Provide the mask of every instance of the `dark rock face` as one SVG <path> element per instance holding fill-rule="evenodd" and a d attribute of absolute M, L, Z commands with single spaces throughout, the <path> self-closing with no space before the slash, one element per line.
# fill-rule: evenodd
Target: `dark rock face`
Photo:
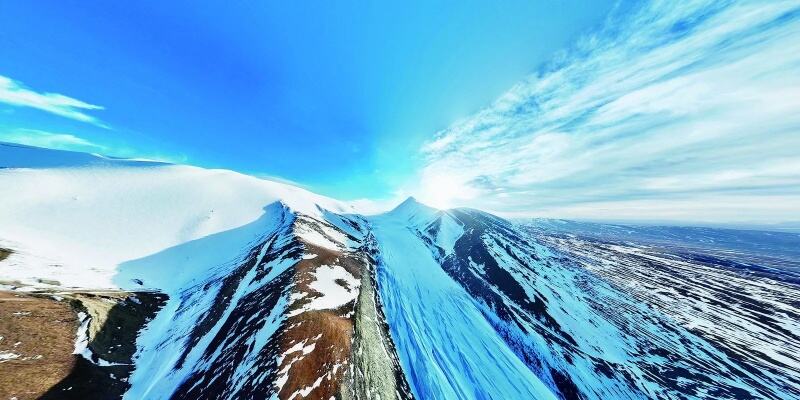
<path fill-rule="evenodd" d="M 651 243 L 638 243 L 614 240 L 613 236 L 600 240 L 594 237 L 537 234 L 539 240 L 567 254 L 584 268 L 612 284 L 622 293 L 672 320 L 699 340 L 708 344 L 734 375 L 751 386 L 736 392 L 713 391 L 715 396 L 737 396 L 741 398 L 777 398 L 800 395 L 800 377 L 795 366 L 800 362 L 799 309 L 800 290 L 791 273 L 782 274 L 783 280 L 775 280 L 777 269 L 759 264 L 763 256 L 754 254 L 747 263 L 743 261 L 744 254 L 736 252 L 727 257 L 723 254 L 706 249 L 701 255 L 693 242 L 688 248 L 675 240 L 655 246 Z M 727 238 L 731 232 L 722 232 Z"/>
<path fill-rule="evenodd" d="M 147 292 L 134 293 L 112 292 L 74 292 L 62 294 L 69 302 L 74 311 L 92 315 L 87 309 L 92 302 L 106 302 L 111 304 L 101 323 L 92 319 L 89 324 L 100 323 L 89 339 L 87 346 L 89 356 L 75 355 L 69 374 L 38 398 L 43 399 L 120 399 L 130 386 L 127 380 L 133 370 L 133 357 L 135 350 L 135 341 L 138 333 L 166 302 L 167 296 L 161 293 Z M 52 343 L 41 343 L 42 348 L 57 345 Z M 45 325 L 40 329 L 51 329 Z M 74 341 L 74 337 L 70 337 L 70 344 Z"/>
<path fill-rule="evenodd" d="M 437 256 L 442 268 L 484 307 L 486 317 L 517 354 L 561 398 L 684 398 L 773 399 L 784 398 L 786 393 L 800 394 L 798 372 L 790 367 L 797 364 L 797 351 L 787 352 L 782 346 L 796 347 L 797 335 L 784 326 L 798 326 L 797 304 L 798 286 L 787 283 L 749 282 L 745 276 L 733 274 L 728 263 L 706 257 L 671 254 L 633 254 L 636 248 L 623 248 L 605 243 L 543 236 L 493 216 L 473 210 L 450 210 L 446 214 L 457 221 L 464 231 L 449 253 L 435 242 L 441 217 L 417 231 Z M 756 349 L 755 342 L 769 350 L 768 354 Z M 768 356 L 777 353 L 785 362 Z"/>
<path fill-rule="evenodd" d="M 186 289 L 173 318 L 179 320 L 204 307 L 188 332 L 172 338 L 181 344 L 181 353 L 175 361 L 172 374 L 185 376 L 170 393 L 161 392 L 159 396 L 177 399 L 260 398 L 367 398 L 369 393 L 381 393 L 382 398 L 410 398 L 408 386 L 396 360 L 374 286 L 374 263 L 365 240 L 366 226 L 358 217 L 328 215 L 331 222 L 284 210 L 275 230 L 253 244 L 244 257 L 227 272 Z M 362 350 L 382 348 L 390 351 L 376 356 Z"/>
<path fill-rule="evenodd" d="M 643 233 L 639 243 L 617 228 L 573 233 L 514 223 L 476 210 L 461 209 L 437 211 L 408 200 L 387 221 L 325 212 L 314 217 L 277 207 L 271 227 L 227 263 L 194 280 L 170 300 L 160 293 L 143 293 L 116 301 L 103 327 L 89 344 L 93 361 L 77 356 L 74 371 L 42 398 L 118 398 L 128 390 L 130 398 L 213 399 L 289 398 L 344 399 L 435 397 L 492 398 L 488 389 L 459 382 L 459 391 L 438 390 L 444 379 L 470 378 L 485 372 L 474 368 L 469 375 L 449 374 L 441 369 L 480 364 L 441 339 L 478 334 L 463 330 L 439 337 L 465 306 L 471 307 L 467 325 L 492 338 L 491 346 L 472 354 L 476 359 L 514 361 L 516 377 L 525 376 L 560 399 L 705 399 L 800 399 L 800 289 L 792 272 L 782 275 L 780 258 L 766 256 L 767 244 L 759 244 L 760 254 L 684 245 L 673 232 Z M 386 285 L 394 276 L 386 268 L 405 268 L 420 257 L 399 257 L 409 247 L 426 256 L 410 282 L 432 276 L 428 285 Z M 433 294 L 450 314 L 404 312 L 414 307 L 426 309 Z M 150 378 L 129 383 L 125 378 L 133 371 Z M 703 239 L 713 243 L 713 231 L 703 230 Z M 481 356 L 501 348 L 504 357 Z M 726 243 L 737 243 L 731 232 L 724 232 Z M 783 254 L 792 254 L 782 241 Z"/>

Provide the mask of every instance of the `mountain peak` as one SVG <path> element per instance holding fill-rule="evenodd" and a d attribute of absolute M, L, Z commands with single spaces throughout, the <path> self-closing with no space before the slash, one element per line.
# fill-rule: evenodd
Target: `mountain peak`
<path fill-rule="evenodd" d="M 399 204 L 396 208 L 402 207 L 405 205 L 419 205 L 424 206 L 424 204 L 423 204 L 417 200 L 414 196 L 408 196 L 404 201 Z"/>
<path fill-rule="evenodd" d="M 393 216 L 415 221 L 427 221 L 432 219 L 440 210 L 421 203 L 415 198 L 411 195 L 392 210 L 388 214 Z"/>
<path fill-rule="evenodd" d="M 434 211 L 439 211 L 434 208 L 424 204 L 418 201 L 415 197 L 409 196 L 402 202 L 389 212 L 393 213 L 401 211 L 417 211 L 423 209 Z"/>

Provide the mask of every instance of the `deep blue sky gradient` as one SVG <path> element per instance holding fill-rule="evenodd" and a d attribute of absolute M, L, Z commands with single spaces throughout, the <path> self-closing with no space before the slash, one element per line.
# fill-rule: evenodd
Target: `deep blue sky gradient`
<path fill-rule="evenodd" d="M 611 1 L 544 0 L 496 2 L 461 1 L 443 2 L 229 2 L 216 4 L 196 2 L 112 2 L 86 1 L 0 2 L 0 73 L 38 92 L 58 93 L 105 108 L 89 112 L 109 127 L 105 128 L 34 109 L 0 104 L 0 130 L 22 129 L 70 134 L 105 147 L 114 155 L 163 157 L 202 166 L 221 167 L 294 181 L 321 193 L 345 199 L 391 197 L 394 189 L 414 179 L 421 162 L 419 147 L 448 125 L 481 109 L 585 33 L 599 26 L 612 8 Z"/>

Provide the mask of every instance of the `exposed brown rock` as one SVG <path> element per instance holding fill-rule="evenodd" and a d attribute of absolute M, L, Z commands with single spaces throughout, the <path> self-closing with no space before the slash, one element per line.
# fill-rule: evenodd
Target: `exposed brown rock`
<path fill-rule="evenodd" d="M 0 364 L 0 398 L 35 399 L 83 399 L 90 398 L 109 399 L 120 398 L 128 387 L 127 378 L 133 369 L 132 362 L 137 334 L 147 320 L 162 306 L 167 296 L 158 293 L 96 292 L 61 292 L 56 295 L 44 292 L 31 294 L 3 291 L 0 296 L 0 352 L 17 356 Z M 78 311 L 92 316 L 89 326 L 89 349 L 98 359 L 91 362 L 78 355 L 73 355 L 77 330 L 79 326 Z M 98 365 L 99 358 L 113 365 Z"/>
<path fill-rule="evenodd" d="M 295 393 L 304 393 L 306 398 L 327 399 L 333 396 L 339 398 L 339 393 L 345 390 L 345 374 L 350 362 L 355 300 L 333 310 L 307 310 L 287 319 L 284 324 L 286 328 L 279 341 L 280 355 L 302 342 L 304 346 L 314 345 L 314 349 L 306 355 L 302 349 L 285 355 L 278 367 L 279 379 L 282 372 L 286 374 L 286 380 L 279 393 L 280 398 L 288 399 Z M 293 304 L 289 311 L 299 311 L 313 299 L 322 295 L 309 286 L 315 281 L 315 270 L 324 265 L 341 266 L 356 279 L 360 279 L 364 268 L 363 261 L 344 251 L 335 251 L 311 244 L 301 240 L 306 249 L 306 254 L 316 254 L 315 258 L 301 260 L 296 266 L 294 278 L 295 282 L 293 295 L 306 295 Z M 348 288 L 353 291 L 359 288 Z"/>

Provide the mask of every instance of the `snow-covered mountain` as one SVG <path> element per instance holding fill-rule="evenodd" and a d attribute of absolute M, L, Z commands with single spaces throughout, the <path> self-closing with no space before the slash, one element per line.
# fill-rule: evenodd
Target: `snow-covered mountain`
<path fill-rule="evenodd" d="M 126 399 L 310 398 L 616 399 L 665 398 L 787 399 L 800 397 L 800 288 L 789 267 L 781 274 L 782 259 L 791 267 L 791 251 L 765 264 L 746 253 L 704 252 L 684 246 L 632 242 L 633 238 L 543 228 L 540 224 L 514 223 L 480 211 L 468 209 L 436 210 L 409 198 L 393 210 L 379 215 L 359 215 L 352 206 L 299 188 L 230 172 L 0 144 L 0 284 L 15 293 L 62 297 L 84 291 L 113 290 L 126 292 L 114 307 L 140 301 L 136 293 L 156 293 L 168 297 L 132 331 L 134 351 L 124 375 L 112 362 L 115 348 L 94 336 L 103 318 L 89 306 L 78 333 L 90 336 L 82 356 L 92 372 L 73 373 L 70 381 L 116 379 Z M 65 384 L 54 398 L 84 397 L 104 387 L 96 383 L 81 394 Z"/>
<path fill-rule="evenodd" d="M 39 274 L 57 280 L 64 286 L 100 288 L 135 288 L 125 274 L 128 268 L 123 264 L 193 240 L 218 235 L 214 250 L 193 249 L 188 258 L 175 254 L 170 266 L 136 264 L 135 269 L 148 269 L 143 287 L 170 290 L 203 272 L 198 269 L 197 261 L 203 264 L 202 269 L 216 267 L 273 226 L 268 206 L 278 201 L 295 211 L 317 217 L 321 216 L 322 208 L 336 212 L 351 212 L 347 205 L 289 185 L 260 179 L 225 170 L 214 170 L 146 161 L 117 160 L 81 153 L 40 149 L 18 145 L 0 144 L 0 240 L 13 241 L 4 245 L 19 250 L 8 260 L 25 257 L 25 268 L 10 269 L 8 277 L 32 284 Z"/>

